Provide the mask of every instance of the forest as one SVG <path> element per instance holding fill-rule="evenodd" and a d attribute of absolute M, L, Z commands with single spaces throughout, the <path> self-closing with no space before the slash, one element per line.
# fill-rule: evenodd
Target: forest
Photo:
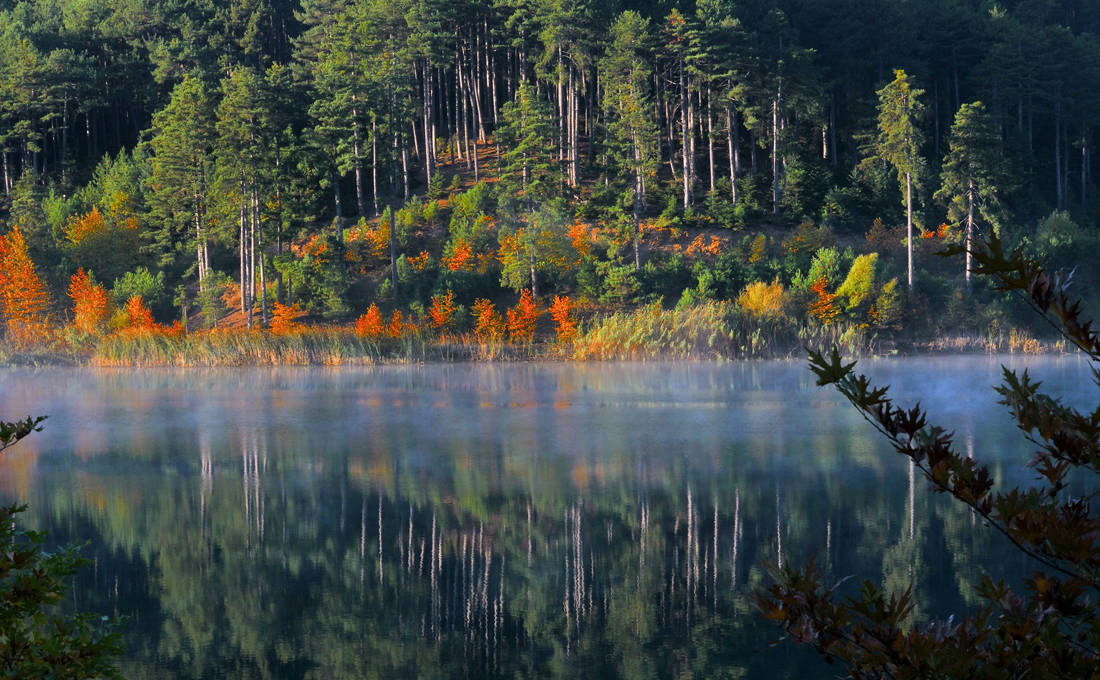
<path fill-rule="evenodd" d="M 1096 244 L 1097 201 L 1091 151 L 1100 86 L 1100 5 L 1082 0 L 718 0 L 593 3 L 585 0 L 46 0 L 0 1 L 0 308 L 4 323 L 2 358 L 36 357 L 99 363 L 335 363 L 388 358 L 485 358 L 540 355 L 589 358 L 770 356 L 825 340 L 858 352 L 922 348 L 1037 350 L 1035 330 L 985 280 L 971 279 L 967 243 L 991 234 L 1073 277 L 1079 290 L 1096 284 L 1095 266 L 1081 260 Z M 958 257 L 935 256 L 953 245 Z"/>

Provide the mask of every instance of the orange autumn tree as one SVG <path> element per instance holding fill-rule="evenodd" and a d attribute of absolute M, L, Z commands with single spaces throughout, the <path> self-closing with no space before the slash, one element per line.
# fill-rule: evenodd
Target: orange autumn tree
<path fill-rule="evenodd" d="M 455 309 L 453 292 L 449 289 L 445 294 L 439 295 L 433 295 L 431 299 L 431 305 L 428 312 L 432 328 L 441 332 L 441 338 L 445 336 L 444 332 L 450 325 Z"/>
<path fill-rule="evenodd" d="M 23 349 L 45 342 L 50 337 L 50 328 L 47 315 L 50 299 L 46 287 L 38 275 L 33 262 L 29 256 L 25 240 L 20 229 L 16 226 L 5 236 L 0 238 L 0 310 L 3 314 L 8 340 L 18 348 Z"/>
<path fill-rule="evenodd" d="M 459 238 L 448 248 L 448 252 L 444 254 L 441 260 L 442 265 L 451 271 L 459 271 L 469 269 L 475 259 L 473 253 L 471 245 L 465 239 Z"/>
<path fill-rule="evenodd" d="M 484 298 L 478 298 L 473 305 L 473 310 L 475 321 L 475 336 L 481 342 L 490 342 L 500 339 L 504 332 L 504 321 L 492 302 Z"/>
<path fill-rule="evenodd" d="M 143 333 L 157 331 L 157 326 L 154 320 L 150 309 L 144 303 L 141 295 L 133 295 L 127 301 L 125 307 L 125 312 L 128 320 L 126 330 L 133 332 Z"/>
<path fill-rule="evenodd" d="M 519 300 L 514 308 L 507 310 L 507 329 L 512 342 L 529 344 L 533 342 L 538 313 L 537 306 L 530 289 L 524 289 Z"/>
<path fill-rule="evenodd" d="M 99 335 L 103 333 L 110 308 L 108 293 L 102 284 L 93 284 L 82 267 L 71 277 L 68 293 L 73 302 L 73 325 L 78 331 L 91 335 Z"/>
<path fill-rule="evenodd" d="M 810 286 L 810 290 L 816 295 L 816 299 L 809 305 L 809 313 L 823 325 L 831 325 L 841 313 L 836 303 L 837 295 L 827 290 L 828 280 L 823 275 Z"/>
<path fill-rule="evenodd" d="M 576 336 L 578 331 L 576 321 L 571 318 L 571 312 L 574 306 L 567 296 L 561 296 L 555 295 L 549 311 L 551 317 L 557 325 L 556 333 L 558 341 L 562 343 L 571 343 Z"/>
<path fill-rule="evenodd" d="M 90 237 L 100 236 L 107 228 L 103 217 L 98 208 L 93 206 L 92 210 L 83 215 L 70 218 L 65 228 L 65 236 L 72 244 L 79 245 Z"/>
<path fill-rule="evenodd" d="M 386 331 L 384 320 L 376 303 L 372 303 L 368 308 L 366 312 L 357 319 L 355 326 L 355 331 L 358 336 L 370 339 L 379 339 Z"/>
<path fill-rule="evenodd" d="M 410 324 L 405 323 L 401 310 L 394 309 L 392 313 L 390 322 L 387 329 L 388 335 L 395 338 L 400 338 L 405 332 L 411 328 Z"/>
<path fill-rule="evenodd" d="M 285 305 L 275 301 L 273 304 L 272 315 L 270 323 L 270 332 L 277 335 L 293 332 L 302 328 L 302 324 L 298 323 L 297 319 L 304 314 L 297 303 L 290 305 Z"/>

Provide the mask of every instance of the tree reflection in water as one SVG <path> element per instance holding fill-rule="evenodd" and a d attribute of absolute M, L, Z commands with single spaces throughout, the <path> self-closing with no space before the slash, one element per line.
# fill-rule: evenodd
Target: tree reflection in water
<path fill-rule="evenodd" d="M 130 677 L 168 678 L 829 677 L 813 653 L 767 648 L 778 632 L 758 618 L 748 595 L 767 580 L 763 563 L 817 558 L 834 577 L 878 571 L 889 586 L 914 581 L 922 615 L 956 609 L 971 600 L 973 578 L 981 567 L 1009 553 L 965 511 L 931 497 L 841 404 L 816 391 L 801 364 L 408 367 L 362 371 L 128 372 L 57 371 L 8 373 L 4 409 L 51 413 L 51 428 L 29 449 L 0 460 L 0 491 L 32 503 L 33 521 L 57 542 L 87 538 L 95 565 L 79 581 L 77 607 L 131 616 L 124 670 Z M 990 402 L 957 427 L 984 452 L 1014 440 Z M 959 396 L 982 404 L 998 366 L 971 360 L 935 368 L 959 377 Z M 895 388 L 906 387 L 901 363 L 882 366 L 898 373 Z"/>

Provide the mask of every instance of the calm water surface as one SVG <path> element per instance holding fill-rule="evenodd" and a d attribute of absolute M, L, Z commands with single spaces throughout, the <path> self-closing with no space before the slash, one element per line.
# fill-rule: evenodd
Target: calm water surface
<path fill-rule="evenodd" d="M 803 563 L 815 555 L 832 579 L 852 574 L 894 587 L 915 583 L 920 617 L 958 611 L 973 601 L 976 578 L 985 567 L 1018 579 L 1029 566 L 967 511 L 932 493 L 834 392 L 815 387 L 804 362 L 731 364 L 546 364 L 208 371 L 22 370 L 0 372 L 0 418 L 49 413 L 46 428 L 0 458 L 0 497 L 29 503 L 28 525 L 48 530 L 52 541 L 84 540 L 93 565 L 77 579 L 73 604 L 82 609 L 129 617 L 124 670 L 130 678 L 513 678 L 832 677 L 837 672 L 803 649 L 767 646 L 779 633 L 755 613 L 750 593 L 768 582 L 765 563 Z M 989 388 L 999 379 L 1000 363 L 1031 367 L 1050 389 L 1078 402 L 1098 396 L 1080 361 L 1070 358 L 963 357 L 868 361 L 860 366 L 904 400 L 928 402 L 939 422 L 957 431 L 959 444 L 1014 484 L 1028 480 L 1027 450 Z"/>

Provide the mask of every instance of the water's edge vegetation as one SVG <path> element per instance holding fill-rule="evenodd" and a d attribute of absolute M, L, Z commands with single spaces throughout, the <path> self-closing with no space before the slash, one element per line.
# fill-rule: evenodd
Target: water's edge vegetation
<path fill-rule="evenodd" d="M 535 310 L 530 326 L 517 335 L 501 325 L 487 328 L 484 323 L 459 330 L 451 324 L 436 328 L 407 321 L 371 328 L 361 320 L 354 326 L 309 326 L 294 324 L 279 330 L 233 329 L 187 332 L 180 328 L 153 327 L 110 334 L 81 345 L 60 340 L 32 351 L 0 351 L 0 365 L 85 365 L 105 367 L 144 366 L 200 367 L 306 365 L 365 365 L 398 363 L 551 360 L 582 361 L 776 359 L 802 355 L 805 347 L 836 345 L 850 356 L 866 356 L 965 353 L 1043 353 L 1064 351 L 1064 342 L 1040 340 L 1023 331 L 992 329 L 984 335 L 963 335 L 923 338 L 883 335 L 864 325 L 849 323 L 826 326 L 798 325 L 787 319 L 754 319 L 729 302 L 707 302 L 665 310 L 658 304 L 596 317 L 582 323 L 565 317 L 549 320 Z"/>

